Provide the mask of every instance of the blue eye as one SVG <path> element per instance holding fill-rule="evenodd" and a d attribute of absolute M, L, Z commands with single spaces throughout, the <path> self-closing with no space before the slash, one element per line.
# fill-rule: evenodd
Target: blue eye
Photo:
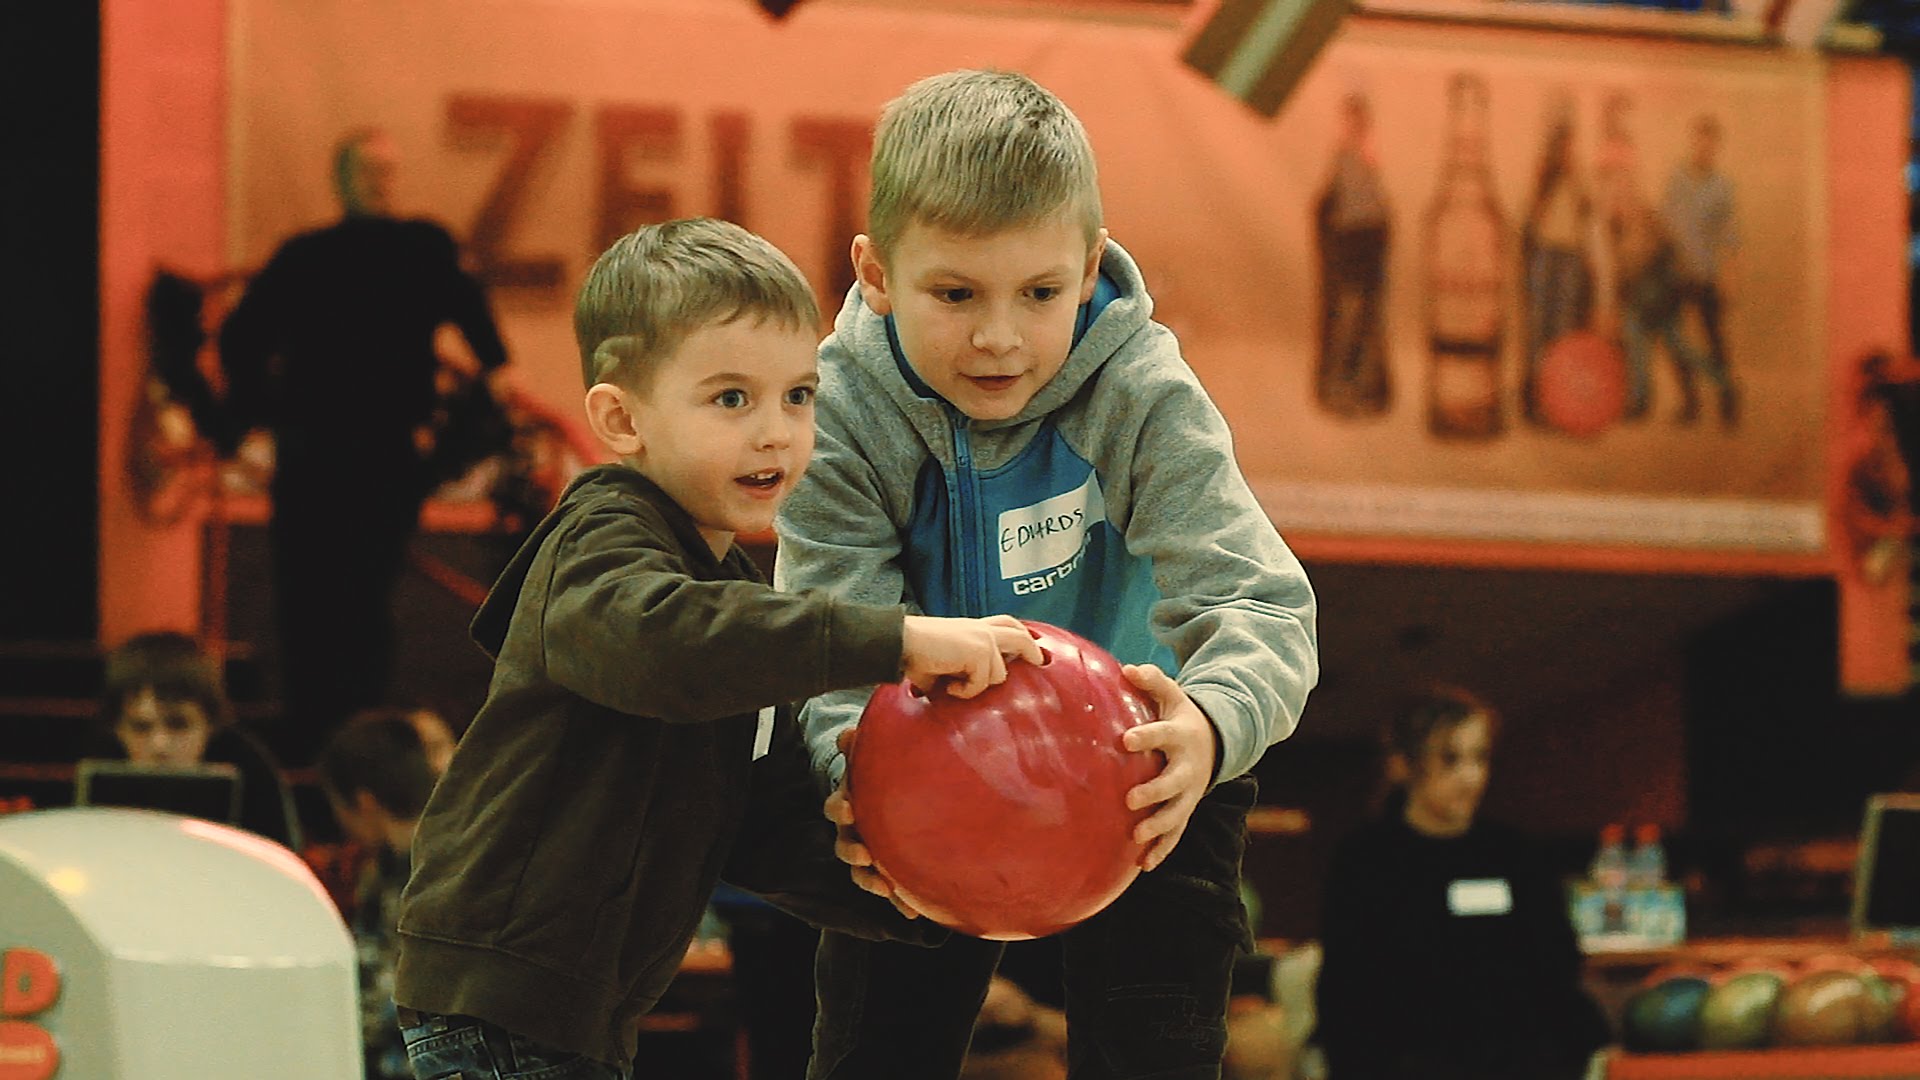
<path fill-rule="evenodd" d="M 716 395 L 713 400 L 724 408 L 734 409 L 744 407 L 747 403 L 747 396 L 744 391 L 737 389 L 727 389 Z"/>
<path fill-rule="evenodd" d="M 786 400 L 789 405 L 800 406 L 809 404 L 815 397 L 815 388 L 808 386 L 798 386 L 790 389 L 786 395 Z"/>
<path fill-rule="evenodd" d="M 972 298 L 974 292 L 968 288 L 947 288 L 935 290 L 935 294 L 943 303 L 952 304 L 964 303 Z"/>

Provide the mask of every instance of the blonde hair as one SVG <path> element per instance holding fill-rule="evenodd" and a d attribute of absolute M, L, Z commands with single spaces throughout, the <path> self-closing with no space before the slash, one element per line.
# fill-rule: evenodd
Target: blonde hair
<path fill-rule="evenodd" d="M 1011 72 L 959 70 L 919 80 L 884 108 L 876 129 L 872 155 L 868 234 L 884 256 L 915 221 L 961 235 L 981 235 L 1036 223 L 1062 212 L 1077 214 L 1091 246 L 1103 221 L 1096 164 L 1088 136 L 1076 116 L 1053 94 L 1025 76 Z"/>
<path fill-rule="evenodd" d="M 595 263 L 582 286 L 573 317 L 585 383 L 616 382 L 636 388 L 644 385 L 655 364 L 699 328 L 749 316 L 797 329 L 817 329 L 821 320 L 815 296 L 803 275 L 785 254 L 762 238 L 735 224 L 708 218 L 688 218 L 647 226 L 617 240 Z"/>

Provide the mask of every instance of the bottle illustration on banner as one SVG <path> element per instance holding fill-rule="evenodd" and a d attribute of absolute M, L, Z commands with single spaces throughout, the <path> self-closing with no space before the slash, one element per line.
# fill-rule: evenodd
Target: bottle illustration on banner
<path fill-rule="evenodd" d="M 1362 92 L 1353 92 L 1343 101 L 1341 138 L 1333 156 L 1329 178 L 1314 208 L 1320 291 L 1318 350 L 1314 390 L 1320 408 L 1339 417 L 1361 417 L 1386 413 L 1392 396 L 1386 327 L 1385 283 L 1391 216 L 1371 135 L 1371 104 Z"/>
<path fill-rule="evenodd" d="M 1429 346 L 1427 417 L 1430 433 L 1446 439 L 1484 439 L 1499 435 L 1505 426 L 1500 374 L 1505 332 L 1507 225 L 1494 188 L 1488 157 L 1488 91 L 1482 77 L 1460 72 L 1451 79 L 1445 163 L 1425 220 L 1426 321 Z"/>

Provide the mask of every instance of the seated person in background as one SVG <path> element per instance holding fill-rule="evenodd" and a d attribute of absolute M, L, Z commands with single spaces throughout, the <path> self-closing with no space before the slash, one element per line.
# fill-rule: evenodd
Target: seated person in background
<path fill-rule="evenodd" d="M 1065 1080 L 1067 1073 L 1067 1020 L 1063 1011 L 1033 999 L 1018 983 L 1002 974 L 993 975 L 975 1023 L 969 1052 L 959 1080 Z"/>
<path fill-rule="evenodd" d="M 322 751 L 317 765 L 323 790 L 344 834 L 369 852 L 355 890 L 349 922 L 356 943 L 362 996 L 362 1025 L 368 1080 L 412 1080 L 392 998 L 399 899 L 411 869 L 410 850 L 415 827 L 437 777 L 413 713 L 395 708 L 359 712 L 332 736 Z"/>
<path fill-rule="evenodd" d="M 1325 888 L 1322 965 L 1317 986 L 1318 1040 L 1326 1053 L 1330 1080 L 1550 1080 L 1583 1076 L 1590 1056 L 1609 1039 L 1606 1020 L 1581 986 L 1582 962 L 1562 889 L 1519 832 L 1475 819 L 1488 781 L 1499 718 L 1488 706 L 1466 692 L 1448 688 L 1429 691 L 1406 706 L 1385 731 L 1388 777 L 1393 785 L 1384 816 L 1344 839 L 1337 848 Z"/>
<path fill-rule="evenodd" d="M 1232 978 L 1227 1020 L 1228 1040 L 1220 1080 L 1290 1080 L 1295 1075 L 1294 1042 L 1289 1031 L 1289 1013 L 1279 1002 L 1279 958 L 1261 949 L 1236 959 Z M 1249 882 L 1242 881 L 1242 896 L 1252 924 L 1259 927 L 1261 901 Z"/>
<path fill-rule="evenodd" d="M 436 778 L 445 772 L 457 744 L 457 737 L 446 720 L 440 713 L 428 708 L 418 707 L 404 710 L 404 716 L 414 727 L 423 747 L 430 767 Z"/>
<path fill-rule="evenodd" d="M 96 757 L 122 756 L 136 765 L 189 766 L 204 763 L 233 764 L 241 779 L 240 826 L 298 850 L 302 839 L 289 790 L 270 753 L 259 740 L 234 723 L 219 664 L 190 637 L 175 632 L 150 632 L 131 637 L 107 655 L 99 718 L 103 731 Z"/>
<path fill-rule="evenodd" d="M 362 881 L 381 843 L 364 843 L 342 824 L 341 834 L 335 839 L 318 839 L 310 836 L 301 854 L 320 881 L 344 918 L 351 924 L 358 908 Z M 390 716 L 410 724 L 416 731 L 434 778 L 444 774 L 458 739 L 442 715 L 431 708 L 391 706 L 363 711 Z"/>

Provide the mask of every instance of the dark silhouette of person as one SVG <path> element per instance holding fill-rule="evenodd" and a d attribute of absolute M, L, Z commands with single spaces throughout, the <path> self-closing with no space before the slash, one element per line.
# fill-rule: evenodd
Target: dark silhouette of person
<path fill-rule="evenodd" d="M 275 438 L 269 538 L 287 758 L 310 761 L 332 727 L 354 711 L 381 703 L 390 679 L 395 634 L 391 599 L 433 475 L 429 463 L 440 363 L 433 345 L 438 328 L 451 322 L 463 334 L 488 381 L 496 384 L 506 353 L 480 283 L 461 268 L 456 241 L 437 223 L 395 217 L 391 209 L 397 157 L 390 137 L 370 128 L 348 134 L 335 151 L 333 181 L 344 212 L 339 222 L 287 239 L 250 283 L 218 333 L 229 421 L 210 436 L 229 454 L 247 429 L 265 426 Z"/>

